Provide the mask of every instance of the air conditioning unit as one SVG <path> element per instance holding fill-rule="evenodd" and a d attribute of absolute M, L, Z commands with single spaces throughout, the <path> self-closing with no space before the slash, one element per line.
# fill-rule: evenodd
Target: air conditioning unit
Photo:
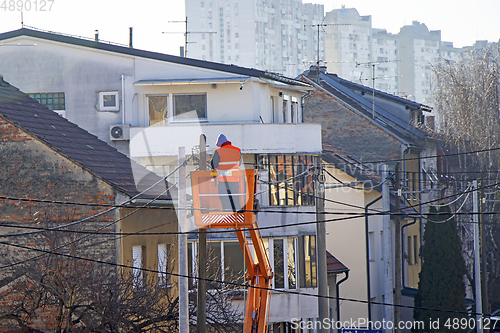
<path fill-rule="evenodd" d="M 119 124 L 117 125 L 111 125 L 110 128 L 110 140 L 115 141 L 131 140 L 130 139 L 130 125 L 126 124 Z"/>

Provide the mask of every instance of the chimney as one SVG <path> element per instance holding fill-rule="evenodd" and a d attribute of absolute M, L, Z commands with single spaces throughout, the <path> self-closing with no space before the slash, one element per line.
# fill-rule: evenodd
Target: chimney
<path fill-rule="evenodd" d="M 129 48 L 133 48 L 133 27 L 130 27 L 129 30 Z"/>
<path fill-rule="evenodd" d="M 326 72 L 326 66 L 322 65 L 312 65 L 311 67 L 310 65 L 309 71 L 308 78 L 315 82 L 319 83 L 319 74 L 321 73 L 325 74 Z"/>
<path fill-rule="evenodd" d="M 95 41 L 98 42 L 99 42 L 99 31 L 97 30 L 95 30 Z"/>

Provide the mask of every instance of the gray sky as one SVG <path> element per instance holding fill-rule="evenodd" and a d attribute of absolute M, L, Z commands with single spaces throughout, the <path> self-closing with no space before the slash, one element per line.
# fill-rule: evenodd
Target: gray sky
<path fill-rule="evenodd" d="M 128 45 L 129 26 L 134 28 L 134 47 L 154 51 L 178 55 L 180 46 L 184 44 L 184 23 L 169 23 L 169 21 L 183 21 L 185 17 L 184 1 L 180 0 L 86 0 L 82 1 L 68 0 L 21 0 L 24 5 L 23 19 L 25 25 L 51 31 L 93 38 L 95 29 L 99 30 L 101 39 Z M 356 8 L 361 15 L 372 15 L 372 27 L 386 29 L 392 33 L 398 33 L 402 26 L 416 20 L 427 25 L 430 30 L 441 30 L 443 41 L 452 41 L 456 47 L 471 45 L 477 40 L 499 41 L 500 35 L 500 21 L 498 17 L 500 10 L 500 0 L 478 0 L 474 1 L 456 0 L 306 0 L 302 2 L 320 3 L 325 5 L 325 13 L 344 4 L 348 8 Z M 0 33 L 21 28 L 21 13 L 16 6 L 21 1 L 0 0 Z M 13 7 L 8 4 L 17 3 Z"/>

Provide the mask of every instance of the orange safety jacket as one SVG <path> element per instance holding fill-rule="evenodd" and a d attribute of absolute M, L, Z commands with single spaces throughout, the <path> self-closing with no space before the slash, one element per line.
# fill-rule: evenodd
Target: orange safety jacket
<path fill-rule="evenodd" d="M 217 179 L 220 181 L 229 182 L 238 182 L 240 177 L 232 175 L 232 171 L 239 171 L 240 169 L 241 150 L 238 148 L 229 144 L 224 144 L 223 146 L 216 150 L 216 152 L 219 156 L 220 159 L 217 167 L 218 175 Z"/>

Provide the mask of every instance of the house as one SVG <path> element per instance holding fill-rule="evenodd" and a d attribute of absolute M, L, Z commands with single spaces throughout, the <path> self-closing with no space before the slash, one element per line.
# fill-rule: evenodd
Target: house
<path fill-rule="evenodd" d="M 342 207 L 348 211 L 363 213 L 368 204 L 372 204 L 371 209 L 381 210 L 381 201 L 372 202 L 380 195 L 380 184 L 388 180 L 381 178 L 381 166 L 387 164 L 394 180 L 395 163 L 399 160 L 401 187 L 400 207 L 405 215 L 401 219 L 402 230 L 402 265 L 394 262 L 394 255 L 389 258 L 383 256 L 383 246 L 391 246 L 394 252 L 395 240 L 392 236 L 393 244 L 383 244 L 382 223 L 377 216 L 370 217 L 369 228 L 365 229 L 363 218 L 330 224 L 327 239 L 327 250 L 335 254 L 350 270 L 349 279 L 342 284 L 341 296 L 368 301 L 393 303 L 392 288 L 384 287 L 382 282 L 389 278 L 383 267 L 384 262 L 389 261 L 393 269 L 401 269 L 402 300 L 403 304 L 413 304 L 412 294 L 417 286 L 421 262 L 419 252 L 423 225 L 419 214 L 426 214 L 426 207 L 419 204 L 436 198 L 437 183 L 432 177 L 437 168 L 435 142 L 425 133 L 425 116 L 430 110 L 427 106 L 357 84 L 343 79 L 334 74 L 326 73 L 325 68 L 312 68 L 298 77 L 315 88 L 305 100 L 304 107 L 305 122 L 322 124 L 323 158 L 325 166 L 335 178 L 329 177 L 335 187 L 326 192 L 326 198 L 335 202 L 350 203 L 356 207 Z M 368 307 L 365 303 L 345 302 L 341 306 L 341 319 L 357 318 L 371 314 L 373 321 L 390 318 L 377 306 Z M 343 244 L 357 244 L 354 251 L 344 250 L 345 258 L 339 248 Z M 395 209 L 396 197 L 391 194 L 391 211 Z M 340 209 L 342 205 L 329 203 L 331 208 Z M 367 281 L 367 271 L 371 271 L 370 285 Z M 406 208 L 413 204 L 415 208 Z M 406 315 L 412 315 L 410 310 Z M 368 252 L 366 243 L 368 238 Z"/>
<path fill-rule="evenodd" d="M 320 125 L 304 123 L 303 102 L 311 87 L 306 83 L 265 71 L 162 54 L 81 38 L 25 28 L 0 34 L 0 55 L 2 59 L 0 70 L 6 78 L 65 117 L 127 155 L 133 160 L 161 176 L 166 176 L 177 167 L 179 147 L 184 147 L 188 156 L 197 155 L 200 134 L 206 135 L 209 154 L 213 153 L 218 135 L 224 133 L 233 144 L 241 148 L 245 167 L 259 169 L 258 197 L 261 209 L 257 216 L 268 249 L 275 278 L 273 288 L 285 291 L 272 293 L 269 320 L 279 326 L 290 321 L 294 318 L 316 318 L 318 300 L 313 297 L 296 294 L 297 291 L 315 293 L 317 289 L 316 234 L 312 169 L 321 154 L 321 138 Z M 210 234 L 208 241 L 217 267 L 243 267 L 238 243 L 234 233 Z M 190 272 L 196 273 L 197 238 L 190 238 L 188 253 L 191 257 Z M 195 159 L 189 159 L 188 172 L 198 167 Z M 215 277 L 225 277 L 225 268 L 213 271 Z M 178 180 L 173 176 L 167 179 L 174 184 Z"/>
<path fill-rule="evenodd" d="M 106 289 L 105 278 L 118 273 L 117 265 L 137 276 L 143 276 L 143 268 L 154 271 L 161 277 L 175 270 L 167 271 L 160 261 L 175 262 L 176 252 L 161 253 L 160 248 L 177 248 L 173 236 L 165 233 L 177 231 L 177 219 L 173 206 L 177 191 L 164 180 L 131 160 L 115 149 L 38 102 L 8 83 L 0 75 L 0 148 L 2 155 L 0 166 L 0 238 L 1 264 L 4 268 L 0 274 L 1 310 L 0 330 L 17 327 L 14 316 L 26 324 L 44 330 L 57 329 L 61 313 L 67 316 L 70 307 L 79 308 L 88 304 L 91 291 L 97 294 Z M 41 302 L 45 306 L 39 308 L 35 297 L 31 303 L 29 296 L 34 295 L 30 285 L 37 285 L 37 276 L 42 285 L 46 285 L 45 293 L 64 303 L 64 307 Z M 139 259 L 132 256 L 137 247 L 144 249 Z M 80 317 L 80 327 L 92 324 L 84 317 Z M 141 235 L 141 231 L 155 230 L 157 235 Z M 74 316 L 68 315 L 72 321 L 79 316 L 76 310 Z M 58 283 L 50 284 L 51 277 L 57 279 Z M 118 235 L 132 231 L 134 235 Z M 155 209 L 147 209 L 154 202 Z M 110 289 L 118 295 L 117 289 Z M 138 277 L 133 283 L 140 282 Z"/>

